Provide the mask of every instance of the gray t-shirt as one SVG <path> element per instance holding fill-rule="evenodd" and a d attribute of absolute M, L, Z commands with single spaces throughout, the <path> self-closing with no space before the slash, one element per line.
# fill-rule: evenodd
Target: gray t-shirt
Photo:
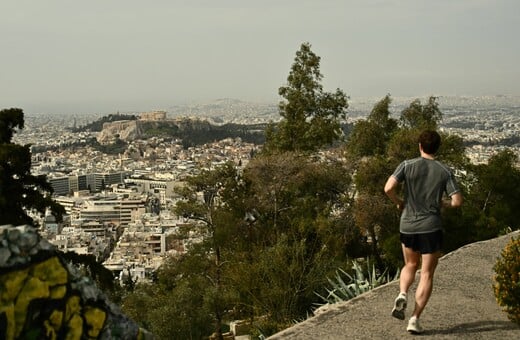
<path fill-rule="evenodd" d="M 404 199 L 405 203 L 403 212 L 400 221 L 400 233 L 411 234 L 427 233 L 442 230 L 442 223 L 440 213 L 442 196 L 445 192 L 449 197 L 459 191 L 459 189 L 451 170 L 439 161 L 420 157 L 403 161 L 396 169 L 392 175 L 399 183 L 404 182 Z"/>

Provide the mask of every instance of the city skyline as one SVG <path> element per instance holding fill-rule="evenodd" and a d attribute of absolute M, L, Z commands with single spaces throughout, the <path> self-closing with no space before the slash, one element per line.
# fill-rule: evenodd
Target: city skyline
<path fill-rule="evenodd" d="M 520 2 L 512 0 L 464 0 L 444 1 L 408 0 L 245 1 L 229 0 L 163 1 L 145 2 L 116 0 L 108 2 L 94 1 L 83 3 L 55 0 L 43 2 L 6 0 L 0 4 L 1 53 L 0 108 L 20 107 L 27 113 L 105 113 L 162 109 L 177 104 L 226 98 L 275 103 L 279 100 L 277 89 L 285 83 L 297 50 L 302 42 L 309 42 L 314 52 L 321 57 L 324 91 L 332 91 L 339 88 L 352 98 L 394 96 L 460 95 L 520 95 L 518 58 L 520 51 L 515 35 L 520 29 L 516 16 L 520 9 Z"/>

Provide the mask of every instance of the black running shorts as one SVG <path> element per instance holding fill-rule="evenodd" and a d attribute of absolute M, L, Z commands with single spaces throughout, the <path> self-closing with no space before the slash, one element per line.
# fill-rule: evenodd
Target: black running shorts
<path fill-rule="evenodd" d="M 414 251 L 423 254 L 434 253 L 442 250 L 443 244 L 443 230 L 439 230 L 434 232 L 417 234 L 406 234 L 400 233 L 400 241 L 406 246 L 404 247 L 410 248 Z"/>

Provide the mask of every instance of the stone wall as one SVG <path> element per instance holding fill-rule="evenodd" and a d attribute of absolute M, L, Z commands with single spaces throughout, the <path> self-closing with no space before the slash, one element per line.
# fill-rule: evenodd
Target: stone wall
<path fill-rule="evenodd" d="M 142 329 L 134 322 L 121 313 L 119 307 L 109 301 L 103 293 L 90 278 L 80 275 L 75 267 L 66 262 L 56 248 L 44 239 L 30 226 L 0 226 L 0 339 L 154 339 L 150 333 Z"/>

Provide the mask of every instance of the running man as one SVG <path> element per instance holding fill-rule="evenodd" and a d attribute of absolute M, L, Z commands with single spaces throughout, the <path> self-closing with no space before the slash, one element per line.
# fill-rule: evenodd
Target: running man
<path fill-rule="evenodd" d="M 432 291 L 434 273 L 443 247 L 443 231 L 441 217 L 441 207 L 448 208 L 455 208 L 462 205 L 463 198 L 451 170 L 445 165 L 433 158 L 441 145 L 441 137 L 437 132 L 428 130 L 421 133 L 419 140 L 420 157 L 403 161 L 388 179 L 383 190 L 401 212 L 400 225 L 400 238 L 402 245 L 404 264 L 400 274 L 400 292 L 395 300 L 392 315 L 401 320 L 405 320 L 405 311 L 407 304 L 407 293 L 414 281 L 416 272 L 421 264 L 420 280 L 418 284 L 415 296 L 415 307 L 407 327 L 407 331 L 414 334 L 419 334 L 424 331 L 418 320 L 427 303 Z M 404 200 L 397 195 L 397 188 L 401 182 L 404 187 Z M 449 198 L 443 199 L 444 193 Z"/>

